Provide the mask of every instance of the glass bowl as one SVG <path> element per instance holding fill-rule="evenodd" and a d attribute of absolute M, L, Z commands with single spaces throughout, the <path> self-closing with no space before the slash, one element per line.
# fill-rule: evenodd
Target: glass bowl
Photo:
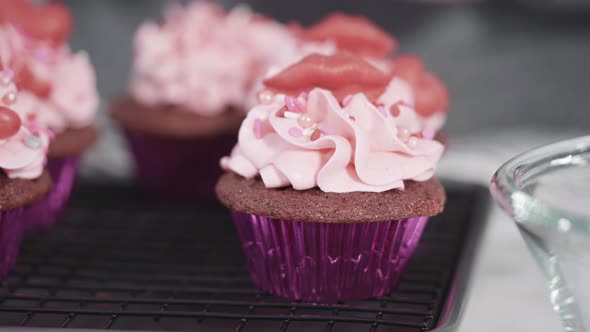
<path fill-rule="evenodd" d="M 546 279 L 550 300 L 554 309 L 559 315 L 566 331 L 590 331 L 590 135 L 541 147 L 522 154 L 509 161 L 499 169 L 492 179 L 491 190 L 495 200 L 515 221 L 530 251 L 540 267 Z"/>

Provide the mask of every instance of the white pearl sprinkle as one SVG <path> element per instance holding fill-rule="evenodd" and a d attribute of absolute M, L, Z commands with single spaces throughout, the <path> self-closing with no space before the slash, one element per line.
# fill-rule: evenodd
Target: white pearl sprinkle
<path fill-rule="evenodd" d="M 287 111 L 284 112 L 284 117 L 290 119 L 298 119 L 300 115 L 301 114 L 293 112 Z"/>
<path fill-rule="evenodd" d="M 258 100 L 261 104 L 268 104 L 272 103 L 274 97 L 272 93 L 273 92 L 267 91 L 269 90 L 266 90 L 259 92 L 257 96 Z"/>
<path fill-rule="evenodd" d="M 3 102 L 9 105 L 13 105 L 17 100 L 17 96 L 15 92 L 8 92 L 2 99 Z"/>
<path fill-rule="evenodd" d="M 410 135 L 410 131 L 406 128 L 399 128 L 398 130 L 399 134 L 399 138 L 400 137 L 403 139 L 408 138 Z"/>
<path fill-rule="evenodd" d="M 415 137 L 411 137 L 408 141 L 408 145 L 413 148 L 417 146 L 417 142 L 418 143 L 416 138 Z"/>

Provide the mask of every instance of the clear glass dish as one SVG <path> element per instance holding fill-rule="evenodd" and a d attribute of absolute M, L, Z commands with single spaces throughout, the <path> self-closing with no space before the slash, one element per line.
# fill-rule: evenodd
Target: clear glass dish
<path fill-rule="evenodd" d="M 590 331 L 590 135 L 541 147 L 522 154 L 509 161 L 498 170 L 492 180 L 491 191 L 496 201 L 515 221 L 527 245 L 546 278 L 550 301 L 554 309 L 560 316 L 566 331 Z"/>

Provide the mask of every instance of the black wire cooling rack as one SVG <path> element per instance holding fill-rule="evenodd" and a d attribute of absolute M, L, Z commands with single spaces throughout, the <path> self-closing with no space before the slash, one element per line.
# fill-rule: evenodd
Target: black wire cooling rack
<path fill-rule="evenodd" d="M 59 225 L 47 232 L 29 236 L 23 245 L 16 269 L 0 289 L 0 325 L 11 331 L 12 327 L 71 328 L 166 331 L 426 331 L 453 324 L 461 304 L 473 247 L 483 225 L 482 202 L 486 200 L 484 190 L 476 186 L 458 185 L 447 186 L 448 203 L 444 214 L 430 221 L 417 252 L 404 274 L 400 285 L 390 296 L 358 302 L 331 304 L 292 302 L 258 291 L 252 287 L 243 261 L 239 243 L 227 211 L 216 205 L 193 207 L 184 205 L 155 203 L 128 187 L 83 185 L 78 188 L 70 209 Z"/>

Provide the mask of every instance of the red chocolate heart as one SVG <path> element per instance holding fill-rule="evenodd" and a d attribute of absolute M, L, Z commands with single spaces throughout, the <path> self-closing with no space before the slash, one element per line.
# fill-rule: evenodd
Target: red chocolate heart
<path fill-rule="evenodd" d="M 415 95 L 415 105 L 417 113 L 423 116 L 430 116 L 438 113 L 447 111 L 450 101 L 449 93 L 445 85 L 433 74 L 426 71 L 421 60 L 415 56 L 411 55 L 404 55 L 398 57 L 393 60 L 393 75 L 400 77 L 408 82 L 411 86 Z"/>
<path fill-rule="evenodd" d="M 304 39 L 316 41 L 323 41 L 330 40 L 335 42 L 338 49 L 348 51 L 363 56 L 382 58 L 393 52 L 397 47 L 397 42 L 395 38 L 363 16 L 350 15 L 339 13 L 334 13 L 327 16 L 322 20 L 303 31 L 302 35 Z"/>
<path fill-rule="evenodd" d="M 30 36 L 35 39 L 51 41 L 52 43 L 61 44 L 65 42 L 69 39 L 73 26 L 73 19 L 70 10 L 64 5 L 54 1 L 41 4 L 36 4 L 29 0 L 0 0 L 0 23 L 9 23 L 17 27 Z"/>
<path fill-rule="evenodd" d="M 370 100 L 376 100 L 384 91 L 390 80 L 390 75 L 378 69 L 363 59 L 350 53 L 341 52 L 330 56 L 315 54 L 309 55 L 296 64 L 292 65 L 276 75 L 264 81 L 264 85 L 275 93 L 282 93 L 296 97 L 300 92 L 308 92 L 314 88 L 321 88 L 330 90 L 340 102 L 344 97 L 358 93 L 365 93 Z"/>

